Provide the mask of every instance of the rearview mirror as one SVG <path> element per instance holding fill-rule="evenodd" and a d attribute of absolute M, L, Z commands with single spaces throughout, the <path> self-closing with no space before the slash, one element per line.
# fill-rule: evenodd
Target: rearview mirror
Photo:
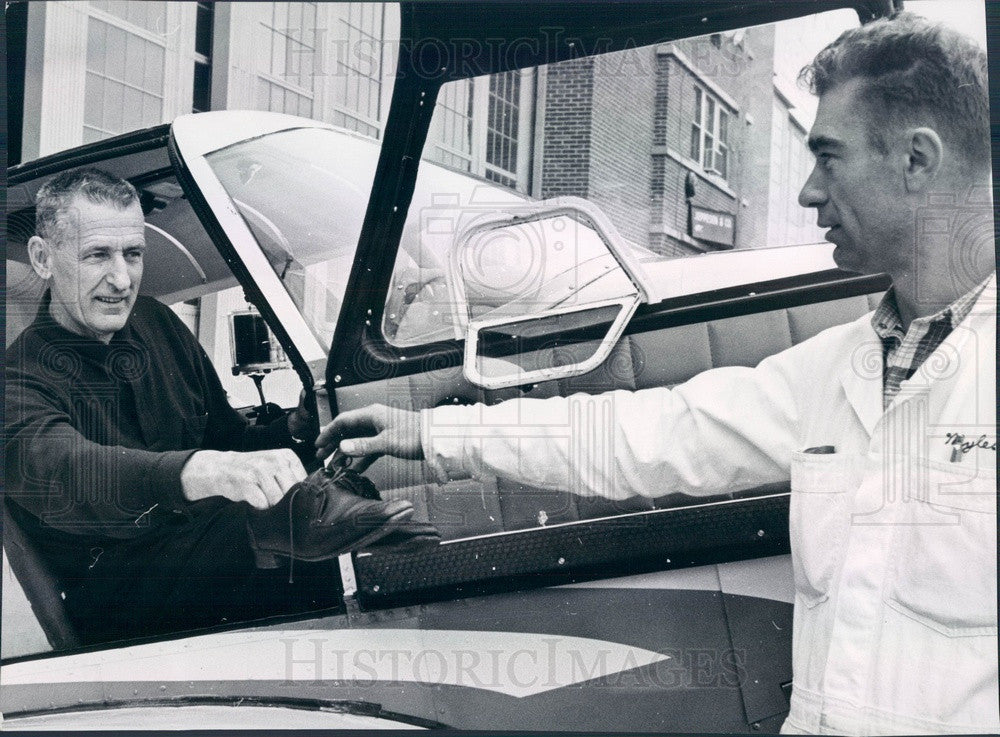
<path fill-rule="evenodd" d="M 479 220 L 459 235 L 452 265 L 460 291 L 459 298 L 468 308 L 464 368 L 466 379 L 488 390 L 574 376 L 591 371 L 607 358 L 639 303 L 646 300 L 648 292 L 640 265 L 632 263 L 613 226 L 594 205 L 578 198 L 558 198 Z"/>

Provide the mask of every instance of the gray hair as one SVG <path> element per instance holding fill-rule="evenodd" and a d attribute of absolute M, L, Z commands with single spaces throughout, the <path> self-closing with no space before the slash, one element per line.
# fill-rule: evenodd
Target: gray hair
<path fill-rule="evenodd" d="M 65 217 L 72 201 L 78 194 L 93 203 L 110 205 L 124 210 L 139 200 L 139 195 L 132 184 L 106 171 L 91 166 L 62 173 L 47 181 L 36 194 L 35 227 L 37 235 L 54 244 L 58 244 L 65 235 Z"/>

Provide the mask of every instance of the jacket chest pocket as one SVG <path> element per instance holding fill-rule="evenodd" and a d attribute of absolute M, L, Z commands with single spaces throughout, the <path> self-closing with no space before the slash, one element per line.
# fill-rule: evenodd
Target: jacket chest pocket
<path fill-rule="evenodd" d="M 996 478 L 989 474 L 977 475 L 975 469 L 963 470 L 960 465 L 928 461 L 917 476 L 921 487 L 905 504 L 900 524 L 895 528 L 892 542 L 889 583 L 886 589 L 886 603 L 895 610 L 946 636 L 955 637 L 997 634 L 997 543 Z"/>
<path fill-rule="evenodd" d="M 794 580 L 798 597 L 810 609 L 828 599 L 831 586 L 844 554 L 850 523 L 850 503 L 858 484 L 858 457 L 842 454 L 813 454 L 797 452 L 792 454 L 791 471 L 790 531 Z"/>

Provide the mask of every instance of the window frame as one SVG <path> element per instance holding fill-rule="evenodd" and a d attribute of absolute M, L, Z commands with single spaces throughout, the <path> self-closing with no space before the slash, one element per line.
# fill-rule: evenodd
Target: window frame
<path fill-rule="evenodd" d="M 717 176 L 728 184 L 730 177 L 732 144 L 729 139 L 732 127 L 730 122 L 738 117 L 738 112 L 696 78 L 693 84 L 695 99 L 695 112 L 691 122 L 691 144 L 688 153 L 688 158 L 705 173 Z M 720 157 L 724 163 L 721 169 L 718 165 Z"/>
<path fill-rule="evenodd" d="M 462 116 L 458 124 L 466 126 L 469 151 L 458 150 L 454 145 L 454 136 L 446 136 L 457 121 L 433 121 L 426 140 L 423 158 L 433 163 L 526 195 L 531 194 L 535 133 L 534 126 L 537 89 L 537 68 L 500 71 L 496 74 L 509 75 L 516 80 L 516 99 L 503 99 L 491 90 L 492 74 L 453 80 L 449 84 L 463 82 L 468 85 L 467 114 L 442 99 L 451 96 L 449 86 L 442 86 L 435 107 L 436 114 L 440 105 L 449 115 Z M 491 160 L 490 141 L 494 137 L 513 138 L 516 150 L 513 171 Z M 516 128 L 516 136 L 512 137 L 501 128 L 492 127 L 493 117 L 498 105 L 509 104 L 515 117 L 511 127 Z"/>
<path fill-rule="evenodd" d="M 321 33 L 318 3 L 301 0 L 299 2 L 287 3 L 270 2 L 270 23 L 260 20 L 259 24 L 267 34 L 269 45 L 269 52 L 267 56 L 268 69 L 257 69 L 256 74 L 259 86 L 260 81 L 269 86 L 269 100 L 275 86 L 309 101 L 309 115 L 302 116 L 311 118 L 315 113 L 316 98 L 315 85 L 315 61 L 317 57 L 317 39 Z M 298 77 L 306 76 L 312 84 L 312 88 L 305 88 L 273 70 L 275 37 L 279 35 L 284 38 L 286 46 L 284 56 L 286 65 L 289 58 L 288 42 L 292 42 L 308 49 L 311 57 L 312 74 L 304 75 L 299 71 Z M 312 7 L 312 46 L 299 38 L 292 36 L 289 28 L 282 29 L 277 27 L 275 15 L 278 5 L 286 5 L 286 12 L 294 5 Z M 266 110 L 296 115 L 301 115 L 298 111 L 290 112 L 285 109 L 273 110 L 269 102 Z M 306 31 L 305 19 L 303 14 L 301 33 L 304 37 Z M 301 55 L 305 52 L 299 51 L 301 69 Z"/>
<path fill-rule="evenodd" d="M 351 59 L 351 50 L 354 44 L 366 41 L 372 42 L 372 58 L 376 59 L 376 68 L 370 74 L 337 58 L 337 74 L 342 76 L 346 85 L 356 84 L 359 90 L 356 101 L 361 101 L 360 87 L 362 78 L 366 82 L 368 92 L 375 91 L 375 118 L 371 117 L 360 110 L 360 106 L 351 106 L 345 96 L 340 98 L 337 87 L 331 97 L 331 109 L 335 116 L 342 116 L 344 120 L 333 120 L 334 124 L 377 140 L 382 139 L 387 109 L 383 96 L 386 79 L 385 49 L 386 41 L 386 3 L 348 3 L 333 9 L 340 11 L 347 8 L 331 21 L 336 27 L 336 39 L 347 44 L 347 60 Z M 368 6 L 366 10 L 360 7 L 358 12 L 377 12 L 376 33 L 371 33 L 363 25 L 363 20 L 355 21 L 352 14 L 355 5 Z M 360 130 L 361 126 L 374 131 L 374 136 L 367 130 Z"/>
<path fill-rule="evenodd" d="M 88 46 L 92 23 L 96 20 L 158 47 L 163 56 L 162 63 L 162 76 L 157 94 L 126 80 L 109 76 L 105 71 L 92 70 L 90 64 L 89 49 L 84 51 L 84 88 L 86 97 L 87 76 L 92 74 L 105 82 L 109 81 L 126 89 L 136 90 L 142 95 L 155 98 L 159 101 L 159 113 L 155 122 L 143 122 L 140 127 L 147 127 L 163 122 L 163 113 L 166 96 L 167 72 L 167 55 L 168 47 L 166 35 L 156 33 L 96 6 L 91 1 L 86 5 Z M 129 132 L 128 129 L 112 131 L 88 123 L 85 111 L 82 126 L 83 143 L 92 143 Z M 86 140 L 89 130 L 100 136 L 92 141 Z M 106 109 L 102 103 L 101 111 Z"/>

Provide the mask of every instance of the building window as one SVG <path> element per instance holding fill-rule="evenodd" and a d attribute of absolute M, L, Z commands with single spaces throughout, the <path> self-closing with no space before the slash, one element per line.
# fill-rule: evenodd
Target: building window
<path fill-rule="evenodd" d="M 258 76 L 257 93 L 257 108 L 307 117 L 311 117 L 313 112 L 313 67 L 315 56 L 316 22 L 316 3 L 293 2 L 289 3 L 271 3 L 269 20 L 262 23 L 267 30 L 269 49 L 268 59 L 264 72 Z"/>
<path fill-rule="evenodd" d="M 512 188 L 517 186 L 518 137 L 521 76 L 517 70 L 490 76 L 485 178 Z"/>
<path fill-rule="evenodd" d="M 472 162 L 473 80 L 460 80 L 443 86 L 439 94 L 428 142 L 432 144 L 429 158 L 452 168 L 467 172 L 472 171 Z"/>
<path fill-rule="evenodd" d="M 166 33 L 166 2 L 138 2 L 123 0 L 91 0 L 91 6 L 144 30 L 161 36 Z"/>
<path fill-rule="evenodd" d="M 725 108 L 721 102 L 701 87 L 694 86 L 694 111 L 691 129 L 690 158 L 699 163 L 705 171 L 715 173 L 728 180 L 729 149 L 728 140 L 731 112 Z"/>
<path fill-rule="evenodd" d="M 122 25 L 91 16 L 88 20 L 88 35 L 86 64 L 84 126 L 83 139 L 85 143 L 98 140 L 124 132 L 154 125 L 162 122 L 165 52 L 163 44 L 152 41 L 148 32 L 135 32 Z M 145 29 L 163 21 L 154 9 L 132 12 L 133 3 L 93 3 L 94 7 L 119 17 L 123 14 L 129 16 L 128 25 Z M 165 3 L 149 3 L 150 6 L 163 6 Z"/>
<path fill-rule="evenodd" d="M 343 14 L 340 18 L 337 38 L 342 39 L 345 45 L 338 55 L 338 68 L 334 82 L 334 108 L 333 123 L 374 138 L 379 138 L 381 134 L 382 57 L 385 22 L 385 5 L 378 3 L 348 3 L 343 8 Z"/>
<path fill-rule="evenodd" d="M 425 157 L 449 167 L 480 176 L 509 188 L 524 192 L 528 192 L 532 137 L 532 114 L 534 103 L 534 79 L 532 71 L 511 71 L 490 76 L 451 82 L 441 87 L 428 138 Z"/>

